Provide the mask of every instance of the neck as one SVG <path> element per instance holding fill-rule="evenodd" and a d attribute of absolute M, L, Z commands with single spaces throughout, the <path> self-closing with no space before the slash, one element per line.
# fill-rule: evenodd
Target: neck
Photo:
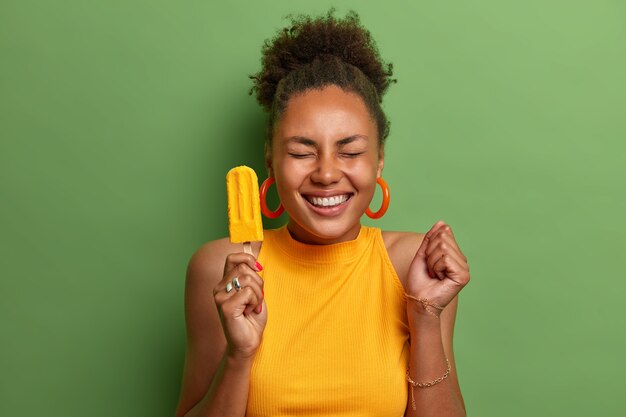
<path fill-rule="evenodd" d="M 326 236 L 320 235 L 305 229 L 290 219 L 287 225 L 287 228 L 292 239 L 304 244 L 317 245 L 330 245 L 354 240 L 358 237 L 362 224 L 358 223 L 348 230 L 337 234 L 336 235 L 330 234 Z"/>

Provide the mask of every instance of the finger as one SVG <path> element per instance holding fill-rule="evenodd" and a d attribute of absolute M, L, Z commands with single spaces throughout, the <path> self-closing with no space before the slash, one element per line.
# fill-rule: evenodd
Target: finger
<path fill-rule="evenodd" d="M 253 291 L 255 295 L 256 301 L 255 303 L 251 303 L 246 309 L 246 314 L 248 314 L 252 311 L 255 310 L 260 313 L 261 312 L 262 304 L 264 298 L 263 291 L 262 287 L 252 277 L 246 276 L 238 277 L 241 287 L 240 292 L 245 289 L 249 289 Z"/>
<path fill-rule="evenodd" d="M 463 279 L 462 277 L 469 274 L 458 262 L 456 259 L 442 252 L 441 256 L 433 261 L 432 266 L 435 276 L 440 280 L 449 279 L 459 285 L 463 286 L 467 280 Z"/>
<path fill-rule="evenodd" d="M 259 288 L 258 295 L 259 299 L 263 302 L 264 290 L 264 282 L 257 272 L 250 269 L 247 263 L 241 263 L 236 266 L 227 274 L 223 278 L 216 286 L 214 289 L 214 295 L 222 292 L 226 293 L 228 288 L 229 289 L 228 293 L 236 291 L 234 280 L 236 277 L 241 287 L 254 284 L 254 288 Z"/>
<path fill-rule="evenodd" d="M 224 275 L 228 274 L 229 272 L 239 264 L 243 263 L 249 266 L 253 270 L 257 272 L 261 271 L 262 269 L 261 265 L 256 260 L 253 255 L 247 254 L 242 252 L 229 254 L 226 258 L 224 269 Z"/>
<path fill-rule="evenodd" d="M 451 226 L 449 224 L 443 223 L 443 225 L 439 228 L 438 228 L 433 237 L 433 238 L 442 233 L 444 233 L 449 234 L 453 236 L 453 234 Z"/>
<path fill-rule="evenodd" d="M 449 250 L 444 244 L 431 252 L 428 256 L 427 261 L 427 265 L 434 267 L 434 264 L 438 261 L 444 256 L 451 259 L 455 261 L 455 264 L 459 266 L 460 270 L 470 271 L 464 258 L 455 251 Z"/>
<path fill-rule="evenodd" d="M 223 292 L 229 293 L 235 290 L 232 280 L 225 277 L 214 287 L 213 292 L 214 296 L 215 296 L 220 293 Z"/>
<path fill-rule="evenodd" d="M 466 261 L 466 258 L 461 251 L 451 231 L 445 230 L 440 230 L 434 238 L 432 238 L 429 246 L 426 250 L 426 255 L 428 256 L 435 250 L 443 246 L 446 250 L 453 251 L 457 254 L 458 258 Z"/>
<path fill-rule="evenodd" d="M 429 238 L 430 239 L 434 238 L 438 233 L 441 228 L 446 226 L 445 222 L 442 220 L 440 220 L 436 222 L 426 234 Z"/>
<path fill-rule="evenodd" d="M 220 308 L 228 301 L 234 297 L 238 292 L 247 291 L 252 291 L 254 294 L 254 302 L 247 304 L 244 308 L 244 314 L 248 314 L 254 310 L 259 314 L 262 310 L 262 304 L 264 299 L 262 288 L 250 277 L 237 277 L 241 286 L 241 290 L 237 290 L 231 283 L 229 292 L 227 288 L 214 294 L 216 305 Z"/>
<path fill-rule="evenodd" d="M 218 309 L 219 310 L 224 303 L 233 296 L 234 296 L 236 292 L 233 288 L 232 290 L 227 292 L 225 288 L 221 290 L 214 290 L 214 300 Z"/>
<path fill-rule="evenodd" d="M 427 249 L 430 244 L 430 242 L 435 235 L 438 229 L 446 224 L 441 220 L 434 224 L 431 228 L 425 235 L 416 254 L 416 257 L 425 257 Z"/>
<path fill-rule="evenodd" d="M 432 278 L 442 278 L 435 274 L 432 268 L 433 261 L 431 256 L 434 251 L 442 249 L 446 250 L 449 253 L 454 253 L 458 260 L 465 259 L 454 239 L 450 226 L 439 220 L 432 229 L 432 235 L 428 242 L 425 251 L 425 256 L 431 259 L 431 261 L 427 263 L 427 273 Z"/>
<path fill-rule="evenodd" d="M 224 277 L 221 282 L 225 285 L 226 283 L 231 281 L 235 277 L 239 277 L 248 276 L 252 278 L 263 288 L 264 283 L 263 279 L 259 276 L 257 271 L 250 268 L 250 266 L 246 263 L 240 263 L 231 269 Z"/>
<path fill-rule="evenodd" d="M 454 233 L 449 225 L 445 225 L 447 226 L 443 229 L 441 233 L 453 244 L 456 251 L 460 254 L 463 259 L 467 260 L 467 259 L 461 250 L 459 245 L 458 244 Z"/>
<path fill-rule="evenodd" d="M 251 284 L 250 286 L 246 286 L 241 289 L 240 292 L 245 291 L 254 293 L 252 299 L 246 306 L 244 310 L 244 315 L 249 315 L 254 312 L 258 314 L 261 310 L 263 302 L 263 298 L 259 298 L 260 292 L 259 287 L 255 288 Z"/>
<path fill-rule="evenodd" d="M 226 290 L 227 286 L 233 286 L 233 280 L 236 276 L 239 280 L 240 279 L 246 276 L 251 277 L 262 289 L 264 285 L 263 279 L 259 276 L 257 272 L 250 269 L 249 265 L 245 264 L 239 264 L 233 268 L 222 279 L 214 288 L 213 293 L 215 294 L 221 291 Z"/>
<path fill-rule="evenodd" d="M 435 257 L 431 255 L 429 258 L 429 262 L 431 266 L 434 276 L 440 280 L 443 280 L 446 276 L 449 268 L 450 258 L 446 258 L 446 253 L 437 254 L 440 256 Z"/>
<path fill-rule="evenodd" d="M 234 292 L 234 294 L 223 303 L 221 307 L 223 315 L 232 319 L 236 319 L 241 318 L 244 314 L 248 315 L 247 307 L 251 305 L 255 306 L 259 303 L 255 292 L 250 286 L 246 286 L 239 291 Z"/>
<path fill-rule="evenodd" d="M 440 234 L 436 240 L 432 241 L 428 247 L 426 251 L 426 256 L 429 257 L 436 252 L 441 252 L 449 254 L 454 257 L 460 262 L 464 262 L 467 260 L 456 244 L 449 235 L 444 235 Z"/>

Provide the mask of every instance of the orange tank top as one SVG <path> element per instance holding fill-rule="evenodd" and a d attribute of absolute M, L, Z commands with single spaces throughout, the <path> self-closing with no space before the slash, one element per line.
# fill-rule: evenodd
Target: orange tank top
<path fill-rule="evenodd" d="M 403 288 L 386 251 L 380 229 L 362 226 L 356 240 L 329 245 L 309 245 L 295 241 L 284 227 L 266 231 L 258 260 L 262 265 L 268 320 L 251 372 L 247 412 L 248 417 L 273 416 L 403 416 L 406 408 L 408 387 L 405 377 L 409 356 L 409 332 L 406 315 L 406 301 Z"/>

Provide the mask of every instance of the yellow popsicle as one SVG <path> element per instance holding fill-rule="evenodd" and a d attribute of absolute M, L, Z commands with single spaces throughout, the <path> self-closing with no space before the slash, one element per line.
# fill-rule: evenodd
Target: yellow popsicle
<path fill-rule="evenodd" d="M 251 254 L 250 241 L 263 241 L 263 229 L 260 206 L 258 179 L 254 170 L 246 166 L 239 166 L 230 170 L 226 177 L 228 204 L 229 234 L 231 243 L 244 243 L 244 251 Z"/>

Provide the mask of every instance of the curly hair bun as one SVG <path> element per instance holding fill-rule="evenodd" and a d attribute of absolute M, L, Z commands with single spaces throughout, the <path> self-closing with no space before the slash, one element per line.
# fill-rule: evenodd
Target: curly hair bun
<path fill-rule="evenodd" d="M 344 19 L 337 19 L 334 15 L 335 9 L 331 8 L 324 16 L 313 18 L 307 15 L 289 16 L 291 25 L 278 32 L 273 39 L 266 40 L 262 49 L 262 69 L 256 74 L 249 77 L 255 81 L 250 93 L 256 92 L 256 99 L 266 111 L 270 111 L 279 82 L 291 72 L 320 60 L 324 61 L 336 57 L 342 61 L 359 69 L 372 84 L 377 92 L 378 101 L 382 101 L 382 97 L 391 83 L 397 80 L 391 79 L 393 67 L 391 63 L 385 63 L 381 60 L 377 47 L 368 30 L 361 25 L 358 14 L 354 11 L 349 11 Z"/>

